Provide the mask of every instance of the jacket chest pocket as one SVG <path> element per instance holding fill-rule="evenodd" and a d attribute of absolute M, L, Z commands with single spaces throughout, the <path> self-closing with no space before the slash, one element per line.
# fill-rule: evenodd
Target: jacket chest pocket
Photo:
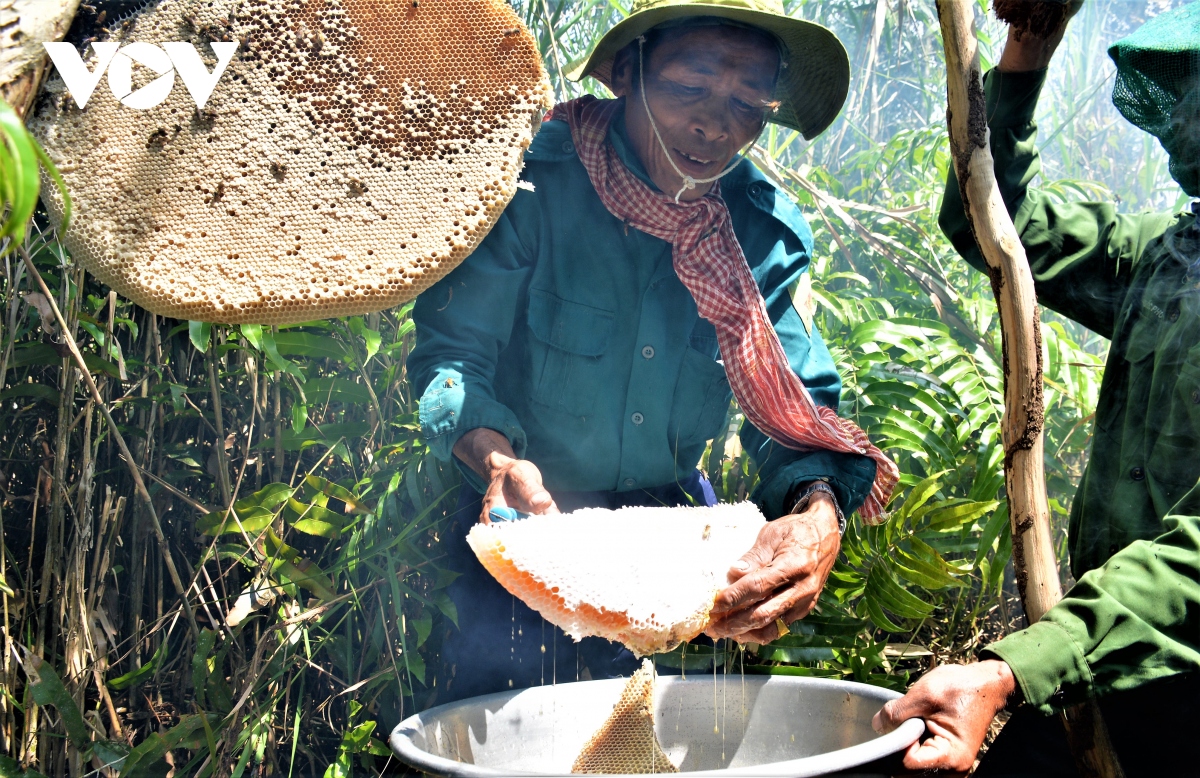
<path fill-rule="evenodd" d="M 1167 408 L 1160 427 L 1147 429 L 1151 452 L 1149 470 L 1163 490 L 1164 501 L 1173 504 L 1195 485 L 1200 477 L 1200 348 L 1179 367 Z"/>
<path fill-rule="evenodd" d="M 591 413 L 603 381 L 602 358 L 609 345 L 614 319 L 612 311 L 564 299 L 544 290 L 530 289 L 528 325 L 534 339 L 530 346 L 533 391 L 531 398 L 543 405 L 577 416 L 585 416 Z"/>
<path fill-rule="evenodd" d="M 1106 369 L 1107 395 L 1097 411 L 1096 424 L 1097 432 L 1122 437 L 1126 436 L 1130 409 L 1143 409 L 1142 416 L 1148 423 L 1155 410 L 1151 403 L 1151 389 L 1156 354 L 1160 347 L 1160 340 L 1164 321 L 1156 316 L 1152 310 L 1143 310 L 1138 318 L 1129 328 L 1128 333 L 1121 343 L 1114 342 L 1114 348 L 1120 348 L 1123 361 L 1110 359 Z"/>
<path fill-rule="evenodd" d="M 692 444 L 700 444 L 715 436 L 726 417 L 732 395 L 723 364 L 716 361 L 710 354 L 716 351 L 715 332 L 712 340 L 698 335 L 692 337 L 690 346 L 685 350 L 674 395 L 669 432 L 673 449 Z"/>

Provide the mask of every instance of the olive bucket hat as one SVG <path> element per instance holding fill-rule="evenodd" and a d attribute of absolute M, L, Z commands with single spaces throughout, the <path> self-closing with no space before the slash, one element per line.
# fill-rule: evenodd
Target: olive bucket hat
<path fill-rule="evenodd" d="M 631 13 L 607 32 L 586 55 L 568 66 L 565 76 L 576 82 L 589 75 L 609 86 L 613 59 L 617 52 L 649 30 L 661 24 L 689 17 L 715 17 L 767 31 L 781 43 L 785 65 L 780 74 L 778 99 L 781 104 L 768 120 L 799 131 L 807 140 L 816 137 L 832 123 L 842 108 L 848 91 L 850 78 L 849 60 L 844 46 L 833 32 L 821 25 L 785 15 L 781 0 L 634 0 Z"/>

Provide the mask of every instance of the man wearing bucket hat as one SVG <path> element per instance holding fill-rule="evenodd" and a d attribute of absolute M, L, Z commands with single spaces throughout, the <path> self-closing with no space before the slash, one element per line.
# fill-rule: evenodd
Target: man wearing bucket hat
<path fill-rule="evenodd" d="M 1200 581 L 1200 261 L 1199 201 L 1186 213 L 1124 215 L 1105 203 L 1057 203 L 1027 185 L 1039 169 L 1033 114 L 1050 58 L 1063 32 L 1047 38 L 1011 32 L 1000 64 L 984 79 L 996 175 L 1030 261 L 1040 302 L 1112 339 L 1099 397 L 1091 457 L 1072 507 L 1069 534 L 1072 573 L 1079 581 L 1042 620 L 987 647 L 978 664 L 940 667 L 924 676 L 902 699 L 887 704 L 876 719 L 877 728 L 890 729 L 906 718 L 924 717 L 931 737 L 908 750 L 904 764 L 911 769 L 969 769 L 994 715 L 1008 703 L 1015 711 L 974 775 L 1074 775 L 1075 769 L 1060 718 L 1045 714 L 1096 696 L 1126 776 L 1200 775 Z M 1157 17 L 1108 50 L 1118 67 L 1113 102 L 1128 120 L 1159 138 L 1170 157 L 1170 172 L 1189 197 L 1200 197 L 1200 2 Z M 952 171 L 941 213 L 941 225 L 964 258 L 981 271 L 985 266 L 971 235 Z"/>
<path fill-rule="evenodd" d="M 732 392 L 747 418 L 740 439 L 758 467 L 759 485 L 753 497 L 772 521 L 729 575 L 735 582 L 718 597 L 711 635 L 767 643 L 811 609 L 837 554 L 844 513 L 879 518 L 897 477 L 896 467 L 853 424 L 836 416 L 841 382 L 814 323 L 808 275 L 813 235 L 794 204 L 742 156 L 770 120 L 814 138 L 836 118 L 846 94 L 850 71 L 844 47 L 825 27 L 785 16 L 778 0 L 642 0 L 568 72 L 575 81 L 592 75 L 618 95 L 614 101 L 586 97 L 558 105 L 526 153 L 521 189 L 479 249 L 415 303 L 417 344 L 407 363 L 413 385 L 424 387 L 419 418 L 435 456 L 456 458 L 466 480 L 446 543 L 449 565 L 462 575 L 449 589 L 464 630 L 449 633 L 442 653 L 449 666 L 444 700 L 536 684 L 557 677 L 575 679 L 580 660 L 593 678 L 628 674 L 637 666 L 628 650 L 591 637 L 576 647 L 556 632 L 552 646 L 540 618 L 493 581 L 467 548 L 464 533 L 499 508 L 540 514 L 592 506 L 713 504 L 715 493 L 696 467 L 707 441 L 722 435 Z"/>

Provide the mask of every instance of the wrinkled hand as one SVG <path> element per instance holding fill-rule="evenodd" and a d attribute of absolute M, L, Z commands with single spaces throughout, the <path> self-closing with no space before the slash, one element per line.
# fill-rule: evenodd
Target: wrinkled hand
<path fill-rule="evenodd" d="M 896 728 L 905 720 L 918 717 L 925 720 L 927 739 L 913 743 L 904 755 L 904 767 L 911 770 L 941 769 L 965 773 L 972 768 L 992 720 L 1016 688 L 1015 678 L 1006 662 L 997 660 L 989 660 L 966 665 L 945 665 L 936 668 L 920 678 L 902 698 L 888 702 L 871 722 L 876 731 L 886 733 Z"/>
<path fill-rule="evenodd" d="M 805 512 L 782 517 L 765 525 L 758 535 L 755 545 L 734 564 L 728 573 L 729 586 L 717 595 L 707 634 L 714 638 L 731 637 L 739 642 L 768 643 L 780 637 L 777 619 L 789 624 L 806 616 L 815 605 L 840 548 L 840 536 L 835 505 L 828 495 L 816 494 Z"/>
<path fill-rule="evenodd" d="M 489 523 L 489 510 L 498 507 L 510 507 L 522 512 L 537 514 L 560 513 L 551 495 L 543 486 L 540 470 L 531 461 L 508 458 L 501 459 L 499 455 L 493 455 L 492 473 L 488 488 L 483 497 L 483 504 L 480 522 Z"/>
<path fill-rule="evenodd" d="M 540 470 L 530 461 L 517 458 L 507 438 L 498 432 L 487 428 L 476 428 L 464 433 L 454 447 L 453 454 L 489 483 L 482 502 L 481 523 L 490 523 L 489 513 L 494 507 L 509 507 L 525 513 L 543 514 L 559 512 L 550 494 L 544 487 Z"/>

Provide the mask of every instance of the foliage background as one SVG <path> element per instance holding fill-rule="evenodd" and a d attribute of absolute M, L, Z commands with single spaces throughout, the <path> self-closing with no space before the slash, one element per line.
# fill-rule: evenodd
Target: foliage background
<path fill-rule="evenodd" d="M 284 328 L 228 327 L 164 320 L 118 298 L 74 266 L 38 217 L 25 245 L 46 280 L 152 493 L 165 538 L 159 544 L 102 414 L 83 387 L 52 317 L 17 252 L 6 251 L 0 281 L 0 550 L 0 775 L 347 775 L 398 771 L 381 740 L 399 718 L 437 702 L 440 639 L 459 625 L 438 566 L 438 529 L 458 485 L 455 469 L 428 457 L 414 415 L 421 388 L 408 385 L 403 364 L 414 335 L 408 309 Z M 754 151 L 754 160 L 799 201 L 817 237 L 814 277 L 821 329 L 846 379 L 843 405 L 902 466 L 904 484 L 889 523 L 871 530 L 854 521 L 818 611 L 775 644 L 745 652 L 722 645 L 659 658 L 665 664 L 846 677 L 897 687 L 937 663 L 968 659 L 980 645 L 1022 623 L 1005 570 L 1010 550 L 997 439 L 1002 406 L 995 311 L 987 285 L 956 258 L 935 224 L 947 168 L 942 57 L 933 0 L 794 0 L 786 10 L 833 27 L 848 46 L 854 79 L 844 116 L 814 144 L 772 127 Z M 1045 187 L 1060 197 L 1114 200 L 1124 209 L 1169 208 L 1182 201 L 1157 142 L 1124 123 L 1108 101 L 1113 72 L 1103 48 L 1179 0 L 1088 0 L 1059 52 L 1039 111 Z M 1106 341 L 1048 312 L 1044 316 L 1048 418 L 1046 468 L 1061 557 L 1065 556 L 1065 516 L 1083 466 Z M 520 0 L 516 6 L 539 41 L 559 95 L 567 98 L 602 86 L 568 84 L 560 72 L 628 9 L 623 0 Z M 755 469 L 736 443 L 737 408 L 730 407 L 729 434 L 716 439 L 700 463 L 725 499 L 741 499 L 754 486 Z M 986 58 L 997 58 L 1004 30 L 978 8 Z M 169 554 L 183 580 L 198 628 L 193 631 L 164 563 Z M 80 11 L 89 24 L 105 4 Z M 24 142 L 8 127 L 6 149 Z"/>

